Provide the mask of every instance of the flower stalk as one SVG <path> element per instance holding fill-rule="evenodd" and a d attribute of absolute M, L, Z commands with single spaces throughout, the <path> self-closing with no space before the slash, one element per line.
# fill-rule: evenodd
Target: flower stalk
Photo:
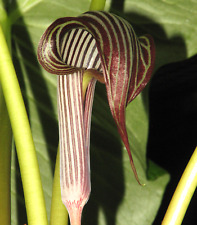
<path fill-rule="evenodd" d="M 0 179 L 0 224 L 9 225 L 11 222 L 11 195 L 10 191 L 11 171 L 11 152 L 12 134 L 8 114 L 3 95 L 1 88 L 1 84 L 0 86 L 0 170 L 1 174 Z"/>
<path fill-rule="evenodd" d="M 40 224 L 44 225 L 48 223 L 47 218 L 44 197 L 41 182 L 39 169 L 33 140 L 29 123 L 24 103 L 19 85 L 8 47 L 1 27 L 0 28 L 0 81 L 7 108 L 15 142 L 22 180 L 26 205 L 28 221 L 28 225 Z"/>
<path fill-rule="evenodd" d="M 11 189 L 10 185 L 11 179 L 11 156 L 12 136 L 12 132 L 10 122 L 6 105 L 4 95 L 2 90 L 1 81 L 0 83 L 0 170 L 1 174 L 0 179 L 0 224 L 9 225 L 11 222 Z M 7 43 L 9 42 L 10 38 L 10 26 L 6 11 L 2 8 L 1 10 L 0 8 L 0 26 L 2 30 L 2 35 L 4 35 L 4 37 Z M 10 51 L 10 47 L 8 43 L 9 52 Z"/>
<path fill-rule="evenodd" d="M 92 0 L 90 6 L 89 10 L 91 11 L 95 10 L 100 11 L 100 10 L 104 10 L 104 8 L 106 0 Z"/>
<path fill-rule="evenodd" d="M 58 149 L 56 158 L 55 171 L 54 175 L 53 188 L 51 206 L 50 221 L 50 225 L 64 225 L 68 224 L 68 214 L 66 209 L 61 199 L 60 179 L 60 155 L 59 146 Z"/>
<path fill-rule="evenodd" d="M 192 197 L 197 185 L 197 148 L 196 148 L 190 160 L 187 165 L 183 174 L 178 184 L 174 194 L 172 198 L 164 218 L 162 222 L 162 225 L 181 225 L 185 214 Z"/>

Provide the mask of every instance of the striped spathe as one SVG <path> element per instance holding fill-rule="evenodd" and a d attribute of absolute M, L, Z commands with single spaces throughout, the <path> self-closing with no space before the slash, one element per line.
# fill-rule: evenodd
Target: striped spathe
<path fill-rule="evenodd" d="M 83 14 L 78 17 L 67 17 L 58 19 L 49 26 L 41 38 L 38 48 L 38 59 L 43 68 L 50 73 L 58 75 L 58 102 L 59 122 L 60 144 L 60 172 L 62 200 L 68 209 L 72 225 L 79 225 L 80 221 L 82 208 L 89 198 L 90 190 L 90 168 L 89 155 L 91 114 L 95 85 L 97 80 L 105 84 L 106 88 L 109 105 L 112 115 L 117 125 L 118 131 L 127 150 L 136 179 L 140 183 L 131 154 L 125 122 L 125 114 L 126 106 L 143 90 L 150 78 L 153 68 L 155 56 L 154 42 L 150 35 L 146 35 L 139 38 L 136 35 L 132 27 L 126 20 L 107 12 L 91 11 Z M 88 80 L 88 84 L 83 89 L 83 83 Z"/>

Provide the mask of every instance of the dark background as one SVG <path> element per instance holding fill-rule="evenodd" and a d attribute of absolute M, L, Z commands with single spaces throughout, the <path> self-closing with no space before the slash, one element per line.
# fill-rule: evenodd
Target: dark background
<path fill-rule="evenodd" d="M 155 220 L 154 225 L 162 224 L 161 223 L 168 205 L 180 178 L 197 144 L 197 135 L 196 131 L 197 125 L 197 55 L 189 59 L 179 62 L 166 65 L 160 68 L 154 75 L 150 85 L 149 103 L 150 117 L 148 151 L 148 157 L 165 169 L 170 173 L 171 177 L 170 183 L 168 185 L 164 195 L 162 204 Z M 196 210 L 197 208 L 197 193 L 195 193 L 193 197 L 184 219 L 183 224 L 184 225 L 190 224 L 191 225 L 197 224 Z"/>

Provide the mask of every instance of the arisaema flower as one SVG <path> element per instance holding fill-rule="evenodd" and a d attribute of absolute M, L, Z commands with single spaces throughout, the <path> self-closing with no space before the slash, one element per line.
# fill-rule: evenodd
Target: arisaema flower
<path fill-rule="evenodd" d="M 106 88 L 109 105 L 112 115 L 117 125 L 118 131 L 127 150 L 129 155 L 131 165 L 137 181 L 139 181 L 131 154 L 125 122 L 125 113 L 126 107 L 142 90 L 146 85 L 150 78 L 153 67 L 155 53 L 153 39 L 148 35 L 138 38 L 137 37 L 131 25 L 123 19 L 112 14 L 105 12 L 91 11 L 93 12 L 87 12 L 76 18 L 70 17 L 61 18 L 57 20 L 49 26 L 41 38 L 38 49 L 38 60 L 45 70 L 50 73 L 58 75 L 57 77 L 59 124 L 60 154 L 60 180 L 62 200 L 68 211 L 72 225 L 79 225 L 81 222 L 81 216 L 82 210 L 89 197 L 90 191 L 90 162 L 89 155 L 91 114 L 94 92 L 96 81 L 99 81 L 105 84 Z"/>

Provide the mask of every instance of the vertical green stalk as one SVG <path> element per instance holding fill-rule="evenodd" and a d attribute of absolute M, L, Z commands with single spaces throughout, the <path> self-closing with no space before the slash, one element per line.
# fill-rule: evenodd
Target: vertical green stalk
<path fill-rule="evenodd" d="M 93 10 L 99 11 L 104 10 L 106 0 L 92 0 L 90 6 L 89 10 L 92 11 L 90 10 L 95 11 Z"/>
<path fill-rule="evenodd" d="M 24 103 L 19 85 L 15 71 L 12 61 L 3 32 L 0 26 L 0 81 L 5 99 L 15 141 L 20 169 L 22 180 L 24 192 L 27 213 L 28 221 L 28 225 L 39 225 L 37 224 L 47 225 L 47 218 L 44 197 L 41 182 L 40 174 L 35 149 L 28 119 Z"/>
<path fill-rule="evenodd" d="M 64 225 L 68 224 L 68 214 L 66 208 L 63 203 L 61 199 L 60 179 L 60 159 L 59 146 L 58 149 L 56 161 L 55 171 L 53 185 L 52 201 L 51 206 L 51 212 L 50 225 Z"/>
<path fill-rule="evenodd" d="M 11 213 L 10 200 L 11 202 L 10 196 L 11 192 L 10 191 L 10 185 L 11 165 L 11 150 L 12 134 L 9 119 L 8 114 L 5 103 L 1 87 L 1 84 L 0 87 L 0 224 L 9 225 L 11 224 Z"/>
<path fill-rule="evenodd" d="M 11 175 L 11 153 L 12 133 L 9 118 L 6 106 L 5 101 L 2 90 L 1 83 L 0 84 L 0 224 L 9 225 L 11 224 L 11 196 L 10 185 L 11 179 L 10 181 Z M 10 37 L 10 29 L 9 22 L 7 18 L 7 14 L 5 10 L 1 6 L 0 13 L 0 23 L 4 27 L 4 31 L 6 39 L 9 43 Z"/>
<path fill-rule="evenodd" d="M 162 223 L 162 225 L 181 225 L 185 214 L 189 204 L 197 185 L 197 148 L 196 148 L 184 172 L 181 178 L 173 196 L 170 203 Z"/>

